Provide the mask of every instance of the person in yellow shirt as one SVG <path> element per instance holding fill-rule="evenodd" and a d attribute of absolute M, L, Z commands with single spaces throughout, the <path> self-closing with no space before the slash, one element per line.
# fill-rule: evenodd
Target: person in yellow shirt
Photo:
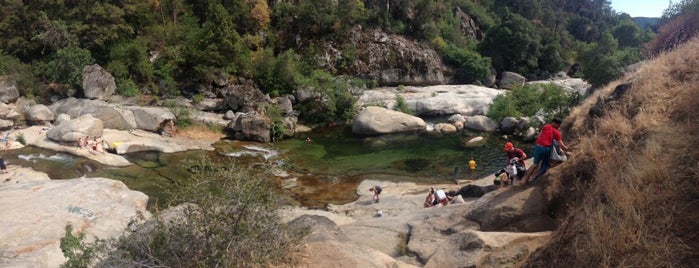
<path fill-rule="evenodd" d="M 476 169 L 476 165 L 477 165 L 473 157 L 471 157 L 469 163 L 468 161 L 469 168 L 472 172 L 473 171 Z"/>

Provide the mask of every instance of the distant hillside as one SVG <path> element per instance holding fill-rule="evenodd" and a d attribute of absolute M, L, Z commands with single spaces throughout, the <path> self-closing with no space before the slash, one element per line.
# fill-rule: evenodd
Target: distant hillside
<path fill-rule="evenodd" d="M 634 17 L 633 20 L 638 24 L 640 28 L 644 29 L 649 27 L 652 28 L 656 26 L 660 20 L 660 18 L 650 17 Z"/>
<path fill-rule="evenodd" d="M 696 149 L 696 143 L 699 139 L 699 97 L 699 74 L 695 71 L 699 63 L 699 38 L 695 38 L 671 51 L 658 56 L 635 71 L 597 91 L 582 104 L 574 109 L 564 121 L 561 130 L 574 155 L 567 162 L 551 169 L 547 178 L 536 183 L 545 185 L 552 217 L 561 223 L 551 242 L 532 257 L 526 267 L 699 267 L 699 205 L 699 154 Z"/>

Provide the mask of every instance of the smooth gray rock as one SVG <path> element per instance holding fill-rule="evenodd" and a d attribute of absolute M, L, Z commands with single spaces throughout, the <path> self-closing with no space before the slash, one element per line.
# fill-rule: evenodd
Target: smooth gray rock
<path fill-rule="evenodd" d="M 176 120 L 175 115 L 168 108 L 156 107 L 148 107 L 130 106 L 125 108 L 132 112 L 138 129 L 141 129 L 154 132 L 161 128 L 162 124 L 168 120 Z"/>
<path fill-rule="evenodd" d="M 56 114 L 64 113 L 69 115 L 73 118 L 77 118 L 85 114 L 91 114 L 93 117 L 98 118 L 103 122 L 105 128 L 118 129 L 122 130 L 137 129 L 137 124 L 133 112 L 127 109 L 98 100 L 92 100 L 71 98 L 67 98 L 56 102 L 48 107 Z"/>
<path fill-rule="evenodd" d="M 518 87 L 524 86 L 526 79 L 525 77 L 519 74 L 512 72 L 504 72 L 501 74 L 501 78 L 499 82 L 500 87 L 506 89 L 511 89 L 509 90 L 515 89 Z"/>
<path fill-rule="evenodd" d="M 353 122 L 352 129 L 353 133 L 366 135 L 383 134 L 426 130 L 426 125 L 425 121 L 418 117 L 380 107 L 370 106 L 361 110 Z"/>
<path fill-rule="evenodd" d="M 26 120 L 31 122 L 38 123 L 44 123 L 49 122 L 54 120 L 54 114 L 47 106 L 40 104 L 32 106 L 28 109 L 25 115 Z"/>
<path fill-rule="evenodd" d="M 101 119 L 92 117 L 89 113 L 78 118 L 67 121 L 48 130 L 46 134 L 49 139 L 61 143 L 78 143 L 80 138 L 88 136 L 91 137 L 101 137 L 104 128 Z"/>
<path fill-rule="evenodd" d="M 5 103 L 12 103 L 16 101 L 20 96 L 17 86 L 16 80 L 13 76 L 9 76 L 5 75 L 6 76 L 0 76 L 0 102 Z"/>
<path fill-rule="evenodd" d="M 44 180 L 5 184 L 0 187 L 0 228 L 2 232 L 0 239 L 0 267 L 58 267 L 66 261 L 60 248 L 60 239 L 64 236 L 66 224 L 72 224 L 75 234 L 84 233 L 87 242 L 93 241 L 95 237 L 103 239 L 116 238 L 123 234 L 130 223 L 137 223 L 151 216 L 146 207 L 148 197 L 143 193 L 129 190 L 123 182 L 102 178 L 81 178 L 65 180 Z"/>
<path fill-rule="evenodd" d="M 85 66 L 83 70 L 83 80 L 82 85 L 85 97 L 89 99 L 94 99 L 105 100 L 109 99 L 116 90 L 116 84 L 113 76 L 106 70 L 97 64 Z"/>
<path fill-rule="evenodd" d="M 493 132 L 497 130 L 499 126 L 497 122 L 485 116 L 481 115 L 477 115 L 475 116 L 471 116 L 467 117 L 464 123 L 464 127 L 468 129 L 484 132 Z"/>

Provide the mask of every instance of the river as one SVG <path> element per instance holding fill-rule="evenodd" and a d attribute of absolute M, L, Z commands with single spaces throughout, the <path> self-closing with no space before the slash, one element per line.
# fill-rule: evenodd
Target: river
<path fill-rule="evenodd" d="M 321 207 L 327 204 L 341 204 L 357 200 L 355 189 L 362 180 L 367 179 L 424 183 L 448 183 L 460 179 L 477 179 L 492 174 L 504 165 L 505 157 L 502 147 L 505 141 L 500 136 L 482 135 L 485 139 L 480 145 L 471 147 L 463 146 L 464 142 L 480 134 L 464 131 L 448 135 L 431 132 L 410 133 L 373 136 L 361 136 L 352 134 L 348 126 L 319 129 L 271 144 L 225 140 L 214 143 L 215 151 L 191 151 L 176 153 L 142 152 L 125 155 L 134 165 L 127 167 L 110 167 L 84 158 L 34 147 L 30 147 L 4 152 L 6 163 L 30 167 L 46 173 L 53 179 L 66 179 L 80 177 L 105 177 L 123 181 L 129 188 L 146 193 L 150 198 L 150 205 L 166 203 L 171 189 L 190 176 L 184 162 L 192 158 L 204 156 L 217 161 L 233 161 L 247 165 L 255 165 L 264 162 L 289 172 L 293 178 L 286 177 L 272 178 L 283 193 L 287 193 L 302 206 Z M 467 163 L 472 156 L 478 165 L 475 171 L 468 170 Z M 531 152 L 532 145 L 515 142 L 527 152 Z"/>

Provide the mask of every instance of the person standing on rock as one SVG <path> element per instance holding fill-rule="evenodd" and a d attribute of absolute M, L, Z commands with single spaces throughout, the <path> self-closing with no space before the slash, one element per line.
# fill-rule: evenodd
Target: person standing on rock
<path fill-rule="evenodd" d="M 174 138 L 175 137 L 177 132 L 177 128 L 176 128 L 174 120 L 169 120 L 167 124 L 168 129 L 171 136 L 172 137 Z"/>
<path fill-rule="evenodd" d="M 1 155 L 0 157 L 0 171 L 3 173 L 8 173 L 4 158 Z"/>
<path fill-rule="evenodd" d="M 558 129 L 562 122 L 560 118 L 554 118 L 550 124 L 544 125 L 535 143 L 534 159 L 533 164 L 527 171 L 523 178 L 523 184 L 528 183 L 531 177 L 536 173 L 535 178 L 547 171 L 549 164 L 549 160 L 551 152 L 551 147 L 553 144 L 554 139 L 563 150 L 569 150 L 562 140 L 562 137 Z"/>
<path fill-rule="evenodd" d="M 382 191 L 382 187 L 375 185 L 368 190 L 374 193 L 374 194 L 372 198 L 375 203 L 378 203 L 379 201 L 379 196 Z"/>

